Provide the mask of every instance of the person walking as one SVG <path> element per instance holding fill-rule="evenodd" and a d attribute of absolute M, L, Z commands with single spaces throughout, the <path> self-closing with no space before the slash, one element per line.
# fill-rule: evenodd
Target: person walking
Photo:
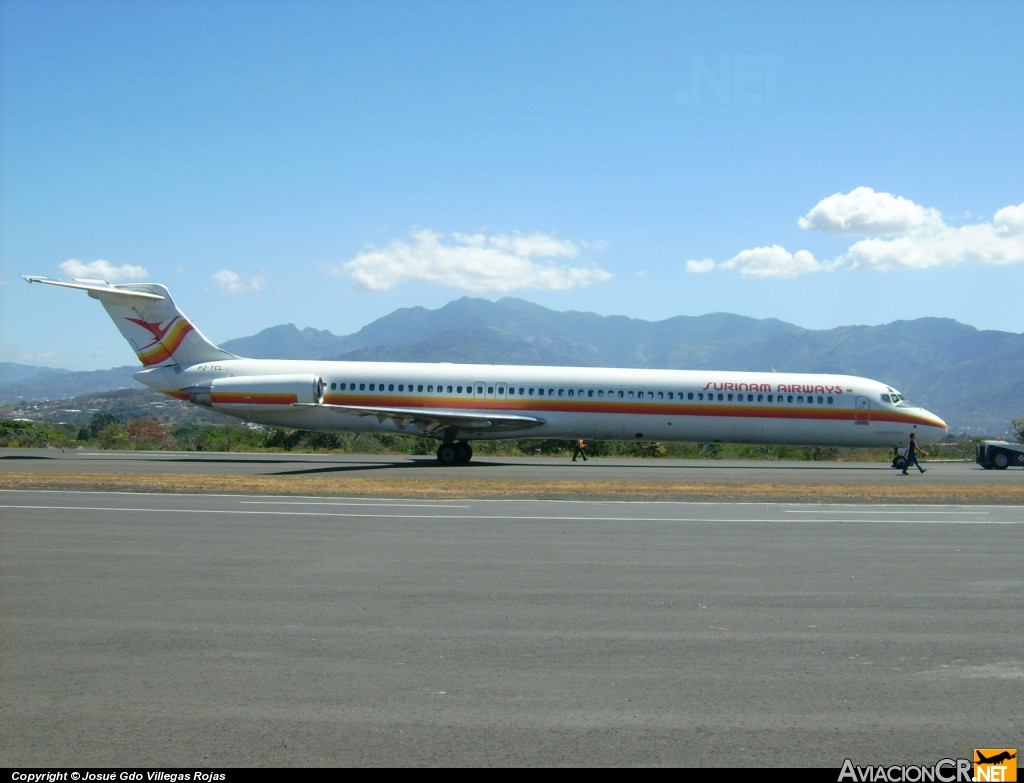
<path fill-rule="evenodd" d="M 908 475 L 908 469 L 911 465 L 915 465 L 923 475 L 926 469 L 922 467 L 918 461 L 918 453 L 929 456 L 929 453 L 918 447 L 914 434 L 911 434 L 908 445 L 906 459 L 906 463 L 902 472 L 903 475 Z"/>
<path fill-rule="evenodd" d="M 582 457 L 583 461 L 587 461 L 587 457 L 585 451 L 587 444 L 583 438 L 575 440 L 575 450 L 572 459 L 575 463 L 578 457 Z"/>

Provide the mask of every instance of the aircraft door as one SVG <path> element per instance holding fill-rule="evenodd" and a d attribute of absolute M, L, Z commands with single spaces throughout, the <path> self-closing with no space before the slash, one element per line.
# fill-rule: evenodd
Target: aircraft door
<path fill-rule="evenodd" d="M 868 398 L 864 396 L 857 396 L 855 399 L 855 407 L 854 420 L 856 424 L 866 425 L 870 423 L 870 402 Z"/>

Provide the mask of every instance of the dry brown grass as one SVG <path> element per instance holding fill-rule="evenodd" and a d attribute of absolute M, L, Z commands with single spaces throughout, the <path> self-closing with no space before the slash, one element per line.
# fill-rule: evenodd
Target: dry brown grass
<path fill-rule="evenodd" d="M 422 499 L 488 498 L 698 500 L 726 500 L 780 502 L 820 502 L 961 503 L 1024 504 L 1024 486 L 1016 484 L 994 486 L 972 486 L 916 482 L 891 485 L 873 485 L 691 482 L 693 483 L 568 481 L 532 481 L 527 483 L 497 479 L 386 479 L 339 477 L 245 476 L 156 474 L 140 476 L 98 474 L 45 474 L 26 472 L 7 472 L 0 474 L 0 489 L 62 489 L 209 494 L 246 494 L 407 498 Z"/>

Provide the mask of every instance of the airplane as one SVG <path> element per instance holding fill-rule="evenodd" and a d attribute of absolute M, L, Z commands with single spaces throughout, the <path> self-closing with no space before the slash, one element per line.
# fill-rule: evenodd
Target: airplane
<path fill-rule="evenodd" d="M 573 439 L 830 446 L 898 447 L 913 432 L 921 445 L 938 441 L 947 434 L 947 424 L 935 414 L 912 404 L 897 390 L 876 380 L 839 374 L 672 370 L 433 363 L 249 359 L 229 353 L 208 340 L 175 304 L 166 286 L 154 283 L 117 284 L 89 279 L 61 280 L 23 274 L 26 281 L 83 290 L 102 304 L 144 367 L 133 378 L 162 393 L 249 422 L 291 429 L 405 434 L 438 440 L 437 459 L 441 465 L 462 465 L 472 460 L 472 440 L 510 439 Z"/>
<path fill-rule="evenodd" d="M 978 758 L 976 763 L 983 764 L 989 764 L 998 765 L 1005 761 L 1016 758 L 1016 753 L 1011 753 L 1004 750 L 990 758 L 985 757 L 981 752 L 976 750 L 976 754 Z"/>

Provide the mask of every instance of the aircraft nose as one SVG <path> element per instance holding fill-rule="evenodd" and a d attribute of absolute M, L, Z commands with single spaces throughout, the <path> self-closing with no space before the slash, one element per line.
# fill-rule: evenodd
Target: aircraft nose
<path fill-rule="evenodd" d="M 932 439 L 938 440 L 945 436 L 948 431 L 948 426 L 944 420 L 935 414 L 925 409 L 921 409 L 921 424 L 925 425 L 925 430 Z"/>

